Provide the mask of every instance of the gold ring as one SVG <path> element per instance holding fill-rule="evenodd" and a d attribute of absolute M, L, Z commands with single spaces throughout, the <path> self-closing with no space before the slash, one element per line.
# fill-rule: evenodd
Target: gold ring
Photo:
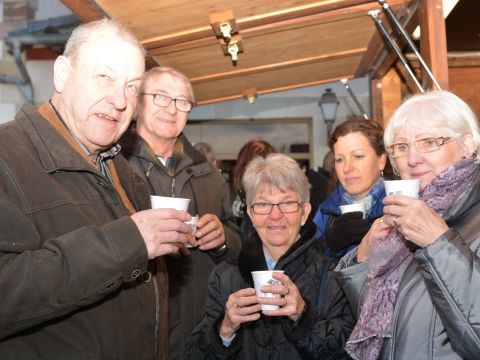
<path fill-rule="evenodd" d="M 239 304 L 235 303 L 234 306 L 236 308 L 240 308 Z"/>

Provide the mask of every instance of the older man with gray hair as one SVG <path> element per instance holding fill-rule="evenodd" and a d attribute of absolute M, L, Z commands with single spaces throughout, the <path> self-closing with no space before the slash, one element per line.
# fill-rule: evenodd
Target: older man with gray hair
<path fill-rule="evenodd" d="M 54 67 L 54 93 L 51 100 L 41 105 L 38 110 L 29 104 L 23 106 L 13 121 L 0 127 L 0 282 L 2 289 L 0 300 L 0 356 L 2 360 L 17 359 L 167 359 L 165 328 L 166 306 L 166 284 L 165 267 L 162 255 L 176 253 L 181 245 L 192 239 L 190 226 L 184 223 L 192 218 L 187 213 L 173 210 L 140 210 L 149 208 L 148 187 L 131 169 L 119 153 L 118 139 L 128 127 L 135 109 L 145 66 L 144 51 L 137 39 L 127 28 L 110 20 L 101 20 L 82 25 L 73 31 L 62 56 L 57 57 Z"/>
<path fill-rule="evenodd" d="M 199 216 L 193 247 L 189 249 L 184 248 L 179 257 L 166 256 L 169 281 L 169 328 L 170 340 L 169 359 L 185 359 L 185 341 L 195 326 L 203 318 L 208 277 L 215 264 L 239 251 L 240 245 L 240 237 L 230 211 L 229 189 L 217 168 L 193 147 L 183 132 L 195 100 L 191 83 L 185 75 L 171 68 L 165 67 L 154 67 L 146 73 L 142 85 L 135 132 L 128 133 L 122 141 L 123 150 L 129 162 L 149 183 L 151 193 L 157 195 L 180 197 L 191 199 L 189 207 L 190 214 Z"/>

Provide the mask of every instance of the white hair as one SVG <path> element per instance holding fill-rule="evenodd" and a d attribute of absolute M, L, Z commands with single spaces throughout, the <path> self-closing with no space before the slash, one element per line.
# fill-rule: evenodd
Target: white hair
<path fill-rule="evenodd" d="M 480 135 L 477 117 L 472 110 L 462 99 L 450 92 L 443 90 L 438 90 L 419 94 L 413 95 L 400 105 L 391 117 L 384 132 L 384 141 L 386 149 L 391 146 L 398 131 L 407 125 L 428 128 L 446 128 L 449 136 L 455 137 L 459 137 L 470 133 L 476 146 L 476 152 L 480 151 Z"/>
<path fill-rule="evenodd" d="M 149 79 L 150 78 L 156 75 L 168 74 L 175 78 L 180 79 L 186 86 L 189 93 L 190 101 L 195 103 L 195 99 L 193 87 L 190 80 L 186 75 L 181 72 L 170 67 L 162 66 L 157 66 L 148 70 L 144 75 L 142 85 L 142 91 L 144 91 L 145 84 L 147 84 Z"/>
<path fill-rule="evenodd" d="M 82 46 L 93 38 L 98 37 L 99 34 L 111 34 L 128 43 L 137 48 L 143 57 L 145 57 L 145 50 L 141 43 L 130 29 L 124 25 L 110 19 L 104 18 L 102 19 L 82 24 L 75 28 L 66 43 L 63 55 L 74 60 L 78 56 L 79 50 Z"/>

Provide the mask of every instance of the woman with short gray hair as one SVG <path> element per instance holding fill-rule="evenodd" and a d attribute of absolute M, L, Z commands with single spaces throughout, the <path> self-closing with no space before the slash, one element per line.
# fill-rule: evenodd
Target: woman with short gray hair
<path fill-rule="evenodd" d="M 420 187 L 419 199 L 395 194 L 384 197 L 384 216 L 375 222 L 355 252 L 344 257 L 339 264 L 339 277 L 353 307 L 361 304 L 358 321 L 345 347 L 354 359 L 478 359 L 480 348 L 480 227 L 480 170 L 477 157 L 480 135 L 475 115 L 466 103 L 454 94 L 446 91 L 434 91 L 412 96 L 401 105 L 392 116 L 385 131 L 384 139 L 392 164 L 402 179 L 418 179 Z"/>
<path fill-rule="evenodd" d="M 238 258 L 218 264 L 210 276 L 205 317 L 189 338 L 187 346 L 190 359 L 305 359 L 345 359 L 346 355 L 343 349 L 344 343 L 352 328 L 352 314 L 345 297 L 325 264 L 325 259 L 315 241 L 315 229 L 304 225 L 311 209 L 309 201 L 309 181 L 294 159 L 282 154 L 270 154 L 264 158 L 257 157 L 248 164 L 242 182 L 246 194 L 247 212 L 257 232 L 244 243 Z M 280 270 L 284 272 L 273 272 L 273 283 L 262 287 L 260 291 L 274 293 L 273 297 L 258 297 L 253 285 L 252 271 Z M 279 306 L 278 310 L 261 310 L 262 304 Z M 322 294 L 320 288 L 326 291 Z"/>

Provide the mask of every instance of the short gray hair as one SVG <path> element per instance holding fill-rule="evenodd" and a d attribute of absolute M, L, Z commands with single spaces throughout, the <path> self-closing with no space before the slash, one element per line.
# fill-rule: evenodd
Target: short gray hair
<path fill-rule="evenodd" d="M 277 153 L 273 153 L 263 157 L 259 156 L 254 158 L 247 166 L 241 182 L 246 195 L 246 201 L 249 206 L 253 198 L 258 190 L 261 186 L 274 187 L 282 191 L 292 191 L 299 195 L 299 201 L 303 203 L 309 203 L 310 199 L 310 184 L 306 176 L 296 161 L 287 155 Z"/>
<path fill-rule="evenodd" d="M 78 55 L 79 49 L 93 38 L 95 38 L 100 33 L 109 33 L 128 43 L 137 48 L 144 58 L 146 53 L 144 48 L 138 39 L 130 29 L 124 25 L 110 19 L 104 18 L 102 19 L 82 24 L 75 28 L 66 43 L 63 55 L 72 59 L 75 59 Z"/>
<path fill-rule="evenodd" d="M 414 95 L 406 100 L 392 115 L 384 132 L 384 141 L 386 149 L 393 144 L 396 133 L 406 125 L 436 128 L 441 127 L 448 129 L 449 135 L 453 137 L 459 137 L 466 134 L 471 134 L 478 153 L 480 149 L 480 135 L 477 118 L 472 110 L 462 99 L 450 92 L 442 90 L 438 90 Z"/>
<path fill-rule="evenodd" d="M 168 74 L 179 79 L 183 81 L 187 87 L 189 93 L 190 101 L 195 102 L 195 98 L 194 94 L 193 87 L 189 78 L 184 74 L 179 71 L 169 67 L 162 66 L 158 66 L 150 69 L 144 74 L 141 90 L 144 91 L 144 87 L 147 82 L 149 78 L 155 75 Z"/>

